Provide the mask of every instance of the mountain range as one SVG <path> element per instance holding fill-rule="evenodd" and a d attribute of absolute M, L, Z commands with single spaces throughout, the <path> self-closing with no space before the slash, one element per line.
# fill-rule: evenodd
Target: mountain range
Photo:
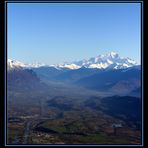
<path fill-rule="evenodd" d="M 108 69 L 122 69 L 130 67 L 137 65 L 138 65 L 137 62 L 132 59 L 127 57 L 127 58 L 120 57 L 119 54 L 118 54 L 114 52 L 110 52 L 110 53 L 104 55 L 100 55 L 96 57 L 93 57 L 89 59 L 85 59 L 78 61 L 70 62 L 66 62 L 62 64 L 50 65 L 42 64 L 38 63 L 34 64 L 25 64 L 21 62 L 14 60 L 8 59 L 8 69 L 13 68 L 19 67 L 28 68 L 48 67 L 53 67 L 59 69 L 67 68 L 68 69 L 78 69 L 83 67 L 88 68 Z"/>
<path fill-rule="evenodd" d="M 112 52 L 105 55 L 100 55 L 94 58 L 91 58 L 87 60 L 83 60 L 70 63 L 67 62 L 67 63 L 55 65 L 35 64 L 25 64 L 21 62 L 14 60 L 12 60 L 8 59 L 8 66 L 7 64 L 9 79 L 12 84 L 17 83 L 15 82 L 11 81 L 17 79 L 17 81 L 22 78 L 22 81 L 20 80 L 20 83 L 24 82 L 25 77 L 26 79 L 26 85 L 28 85 L 29 77 L 32 78 L 30 82 L 32 82 L 31 87 L 33 83 L 32 81 L 39 79 L 39 81 L 43 82 L 49 85 L 53 84 L 53 82 L 55 83 L 59 83 L 77 86 L 78 87 L 82 87 L 93 90 L 98 91 L 107 91 L 111 92 L 115 94 L 130 94 L 130 92 L 133 96 L 135 94 L 139 96 L 140 96 L 141 78 L 141 66 L 137 64 L 138 63 L 130 58 L 123 58 L 119 56 L 120 55 L 114 52 Z M 32 77 L 38 77 L 33 79 Z M 12 76 L 13 74 L 13 79 L 11 78 Z"/>
<path fill-rule="evenodd" d="M 69 143 L 72 141 L 78 143 L 80 142 L 84 144 L 84 139 L 89 143 L 100 143 L 98 144 L 107 143 L 124 143 L 123 140 L 129 140 L 125 143 L 130 143 L 132 138 L 135 143 L 140 143 L 142 121 L 141 123 L 141 104 L 141 87 L 141 66 L 139 65 L 133 60 L 129 58 L 122 58 L 117 54 L 113 52 L 105 55 L 101 55 L 90 59 L 55 65 L 35 64 L 27 64 L 14 60 L 7 59 L 7 84 L 8 120 L 8 129 L 10 144 L 15 141 L 18 136 L 20 144 L 26 136 L 26 131 L 28 131 L 28 137 L 33 139 L 29 141 L 36 141 L 36 136 L 44 143 L 45 138 L 49 144 L 50 140 L 58 141 L 57 136 L 65 142 Z M 118 129 L 116 134 L 112 129 L 113 125 L 121 125 L 122 128 Z M 14 136 L 14 132 L 18 134 Z"/>

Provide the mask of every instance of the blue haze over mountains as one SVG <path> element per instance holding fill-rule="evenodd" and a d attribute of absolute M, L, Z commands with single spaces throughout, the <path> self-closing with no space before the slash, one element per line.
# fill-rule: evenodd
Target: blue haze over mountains
<path fill-rule="evenodd" d="M 19 106 L 33 106 L 39 102 L 43 101 L 45 105 L 45 111 L 51 107 L 56 107 L 60 112 L 60 116 L 57 117 L 62 118 L 63 112 L 71 111 L 75 111 L 79 108 L 87 109 L 88 108 L 95 113 L 101 111 L 104 115 L 108 115 L 118 120 L 123 121 L 126 126 L 137 130 L 141 130 L 141 65 L 135 64 L 137 63 L 130 59 L 131 63 L 124 66 L 124 63 L 119 63 L 116 69 L 117 63 L 113 62 L 116 57 L 112 57 L 112 61 L 108 61 L 109 67 L 103 68 L 99 68 L 99 67 L 107 62 L 107 59 L 104 59 L 104 63 L 100 64 L 99 62 L 94 64 L 97 64 L 98 68 L 91 68 L 88 66 L 91 64 L 86 61 L 87 65 L 79 62 L 82 66 L 78 68 L 77 66 L 73 65 L 70 68 L 66 67 L 74 63 L 67 63 L 62 65 L 37 65 L 39 66 L 26 65 L 18 61 L 8 59 L 7 87 L 8 91 L 8 102 L 13 100 L 16 111 Z M 127 57 L 126 59 L 118 59 L 118 61 L 128 61 Z M 28 108 L 28 114 L 30 113 Z"/>
<path fill-rule="evenodd" d="M 141 74 L 140 75 L 141 67 L 140 65 L 139 65 L 133 60 L 129 58 L 120 58 L 120 57 L 117 53 L 113 52 L 112 52 L 105 55 L 100 55 L 94 58 L 91 58 L 87 60 L 77 61 L 78 62 L 68 63 L 68 62 L 61 65 L 39 65 L 31 66 L 25 65 L 24 67 L 24 63 L 18 62 L 14 60 L 14 61 L 9 59 L 8 62 L 8 69 L 12 70 L 13 69 L 25 69 L 33 71 L 41 81 L 49 84 L 55 82 L 53 83 L 59 82 L 65 84 L 83 87 L 86 88 L 98 91 L 108 91 L 117 94 L 123 95 L 132 93 L 130 94 L 135 94 L 139 91 L 139 95 L 137 96 L 140 96 Z M 107 67 L 102 67 L 105 65 Z M 94 66 L 92 69 L 92 65 Z"/>

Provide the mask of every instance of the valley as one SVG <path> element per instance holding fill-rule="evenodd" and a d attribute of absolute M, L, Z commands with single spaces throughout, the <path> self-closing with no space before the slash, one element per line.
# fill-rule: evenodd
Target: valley
<path fill-rule="evenodd" d="M 111 111 L 106 112 L 105 107 L 109 108 L 106 104 L 106 107 L 103 102 L 101 102 L 102 99 L 110 96 L 110 94 L 106 95 L 100 92 L 100 93 L 93 91 L 87 92 L 86 90 L 82 92 L 81 89 L 77 88 L 76 92 L 71 88 L 63 89 L 59 87 L 53 89 L 48 92 L 44 93 L 44 98 L 42 94 L 36 92 L 37 97 L 32 94 L 31 98 L 29 91 L 27 97 L 21 96 L 25 94 L 16 95 L 15 100 L 11 100 L 9 103 L 8 122 L 8 143 L 11 144 L 139 144 L 141 140 L 140 139 L 140 125 L 135 123 L 140 122 L 140 118 L 138 118 L 138 121 L 126 120 L 125 114 L 121 112 L 121 115 L 117 116 L 114 112 L 110 115 Z M 114 133 L 113 124 L 122 124 L 122 128 L 118 128 L 116 134 Z M 54 96 L 49 92 L 54 90 L 58 92 L 58 96 L 54 92 Z M 132 103 L 130 107 L 134 106 Z M 137 99 L 136 97 L 132 99 Z M 19 102 L 20 98 L 22 100 Z M 73 90 L 71 94 L 71 90 Z"/>
<path fill-rule="evenodd" d="M 141 136 L 142 124 L 141 83 L 140 66 L 135 65 L 130 67 L 115 69 L 109 69 L 119 63 L 114 64 L 110 64 L 108 68 L 104 69 L 96 68 L 87 68 L 96 60 L 91 58 L 89 66 L 86 61 L 77 62 L 78 66 L 85 62 L 86 67 L 81 67 L 74 69 L 74 64 L 72 69 L 60 66 L 54 67 L 47 66 L 31 67 L 26 67 L 26 65 L 15 62 L 8 63 L 7 84 L 7 143 L 13 145 L 22 144 L 20 145 L 32 144 L 30 145 L 39 144 L 103 144 L 107 145 L 114 144 L 124 144 L 126 145 L 141 144 L 142 134 Z M 120 59 L 118 55 L 112 53 L 108 58 L 113 60 L 117 58 L 117 62 L 128 62 L 132 65 L 131 61 L 128 59 Z M 96 58 L 100 61 L 101 56 Z M 102 61 L 107 62 L 106 58 Z M 120 66 L 126 65 L 122 63 Z"/>

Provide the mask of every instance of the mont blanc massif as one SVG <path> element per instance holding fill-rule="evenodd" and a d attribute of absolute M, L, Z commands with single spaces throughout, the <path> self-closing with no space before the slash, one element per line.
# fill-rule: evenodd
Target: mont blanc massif
<path fill-rule="evenodd" d="M 7 119 L 7 143 L 10 144 L 108 144 L 126 144 L 130 145 L 137 144 L 141 144 L 141 126 L 142 122 L 141 117 L 142 112 L 141 105 L 141 65 L 138 64 L 130 58 L 126 58 L 120 57 L 115 51 L 107 54 L 98 56 L 94 58 L 54 65 L 36 64 L 27 64 L 14 60 L 8 59 L 7 64 Z"/>

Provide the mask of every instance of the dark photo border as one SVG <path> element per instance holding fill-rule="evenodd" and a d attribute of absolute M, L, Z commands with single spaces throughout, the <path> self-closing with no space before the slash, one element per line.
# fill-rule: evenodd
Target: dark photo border
<path fill-rule="evenodd" d="M 4 116 L 4 121 L 0 120 L 0 124 L 3 123 L 3 134 L 4 135 L 0 135 L 2 138 L 2 136 L 5 138 L 3 139 L 0 138 L 0 140 L 3 144 L 4 142 L 4 146 L 13 146 L 17 147 L 21 146 L 25 147 L 29 146 L 36 146 L 36 147 L 40 146 L 44 147 L 51 146 L 65 146 L 63 147 L 72 146 L 83 146 L 87 147 L 88 146 L 92 146 L 96 147 L 97 146 L 104 147 L 108 146 L 112 147 L 116 147 L 120 146 L 124 147 L 129 146 L 131 147 L 136 146 L 134 147 L 144 146 L 144 40 L 144 2 L 139 0 L 135 1 L 108 1 L 110 0 L 106 1 L 107 0 L 102 1 L 92 0 L 94 1 L 89 0 L 81 1 L 67 1 L 56 1 L 58 0 L 52 1 L 47 1 L 49 0 L 41 1 L 18 1 L 13 1 L 9 0 L 4 2 L 4 10 L 2 9 L 0 10 L 4 12 L 4 26 L 1 27 L 4 29 L 4 40 L 1 41 L 4 41 L 4 54 L 0 54 L 4 56 L 2 57 L 4 58 L 0 59 L 0 64 L 4 65 L 4 69 L 3 73 L 1 72 L 5 78 L 1 80 L 4 82 L 4 87 L 0 89 L 3 90 L 3 101 L 1 100 L 4 105 L 1 107 L 0 107 L 1 109 L 4 113 L 0 112 L 0 116 Z M 141 120 L 142 121 L 141 128 L 141 144 L 136 144 L 138 145 L 132 144 L 90 144 L 7 144 L 7 102 L 7 4 L 9 3 L 140 3 L 141 7 L 141 100 L 142 108 L 141 115 L 142 113 Z M 2 134 L 2 132 L 0 133 L 1 134 Z M 1 143 L 0 145 L 1 147 Z"/>

